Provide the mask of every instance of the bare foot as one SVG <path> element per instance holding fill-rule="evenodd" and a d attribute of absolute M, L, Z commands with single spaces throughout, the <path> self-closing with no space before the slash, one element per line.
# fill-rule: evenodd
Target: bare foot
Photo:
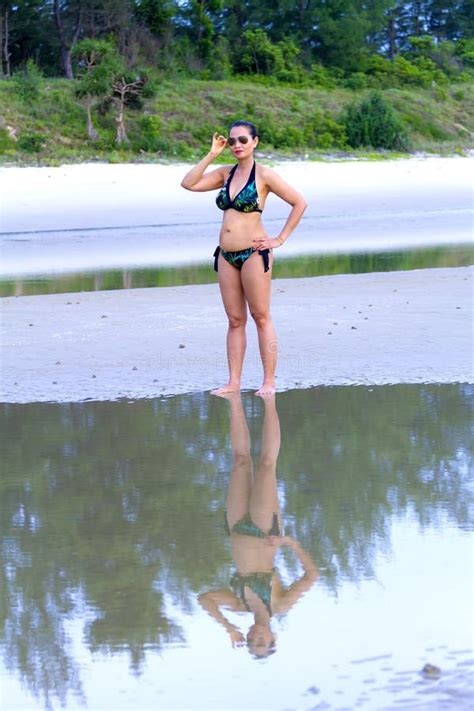
<path fill-rule="evenodd" d="M 258 396 L 263 397 L 275 395 L 276 389 L 274 384 L 269 384 L 263 383 L 263 385 L 257 390 L 255 394 Z"/>
<path fill-rule="evenodd" d="M 232 393 L 240 393 L 240 384 L 234 384 L 230 383 L 222 387 L 211 391 L 211 394 L 218 396 L 224 396 L 228 395 Z"/>
<path fill-rule="evenodd" d="M 212 394 L 218 397 L 226 400 L 230 403 L 231 407 L 236 404 L 239 404 L 241 407 L 241 394 L 240 390 L 236 391 L 229 391 L 225 392 L 211 391 L 211 395 Z"/>

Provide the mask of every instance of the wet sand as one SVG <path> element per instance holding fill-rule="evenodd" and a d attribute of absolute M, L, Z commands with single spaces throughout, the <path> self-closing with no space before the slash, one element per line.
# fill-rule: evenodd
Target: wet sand
<path fill-rule="evenodd" d="M 208 285 L 5 298 L 1 300 L 2 330 L 1 399 L 6 402 L 109 400 L 122 397 L 137 398 L 209 390 L 226 382 L 225 332 L 226 322 L 216 283 Z M 473 382 L 472 354 L 472 267 L 466 267 L 281 280 L 273 281 L 273 315 L 280 343 L 277 389 L 281 390 L 318 385 Z M 253 322 L 248 325 L 249 340 L 242 385 L 244 391 L 260 386 L 261 370 Z"/>

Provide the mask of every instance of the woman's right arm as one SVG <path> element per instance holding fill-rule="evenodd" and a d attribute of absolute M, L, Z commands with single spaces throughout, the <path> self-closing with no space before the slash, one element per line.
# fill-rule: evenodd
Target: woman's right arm
<path fill-rule="evenodd" d="M 302 595 L 310 589 L 317 579 L 319 575 L 319 570 L 309 554 L 300 546 L 298 542 L 288 536 L 278 537 L 269 537 L 269 543 L 276 546 L 281 546 L 285 545 L 291 548 L 299 559 L 303 569 L 304 573 L 302 577 L 291 584 L 279 597 L 275 611 L 281 613 L 286 613 L 297 601 Z"/>
<path fill-rule="evenodd" d="M 204 176 L 204 173 L 208 166 L 222 153 L 228 141 L 223 137 L 214 132 L 212 139 L 212 145 L 208 154 L 184 176 L 180 186 L 191 191 L 207 191 L 216 189 L 222 187 L 227 169 L 222 166 Z"/>

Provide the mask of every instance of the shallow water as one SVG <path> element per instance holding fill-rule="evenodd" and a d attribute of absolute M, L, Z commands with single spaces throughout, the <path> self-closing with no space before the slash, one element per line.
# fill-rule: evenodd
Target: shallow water
<path fill-rule="evenodd" d="M 468 709 L 474 699 L 472 638 L 473 604 L 472 534 L 474 527 L 470 419 L 474 397 L 473 386 L 455 384 L 317 388 L 277 394 L 276 409 L 247 393 L 233 404 L 205 393 L 152 400 L 2 406 L 3 460 L 0 505 L 2 536 L 2 709 L 186 710 L 393 709 Z M 233 648 L 224 626 L 201 607 L 204 592 L 228 589 L 234 565 L 230 538 L 224 532 L 224 512 L 242 499 L 238 488 L 226 499 L 229 483 L 241 483 L 241 470 L 235 469 L 247 425 L 258 481 L 267 483 L 252 515 L 261 515 L 277 486 L 285 534 L 301 544 L 318 572 L 286 545 L 276 549 L 275 565 L 289 604 L 286 612 L 275 612 L 270 626 L 276 635 L 276 652 L 256 659 L 245 645 Z M 229 621 L 246 635 L 253 619 L 252 612 L 221 610 Z M 441 673 L 420 674 L 425 663 L 437 666 Z M 257 539 L 242 535 L 245 544 Z"/>
<path fill-rule="evenodd" d="M 72 293 L 88 291 L 96 291 L 211 283 L 217 280 L 210 257 L 206 263 L 189 265 L 120 269 L 108 269 L 70 273 L 50 273 L 19 276 L 13 279 L 0 279 L 0 297 L 57 293 Z M 360 252 L 329 254 L 310 254 L 289 258 L 278 257 L 275 261 L 273 273 L 275 278 L 296 278 L 329 275 L 408 270 L 417 269 L 468 266 L 474 262 L 474 247 L 469 244 L 455 244 L 417 249 L 371 252 Z"/>

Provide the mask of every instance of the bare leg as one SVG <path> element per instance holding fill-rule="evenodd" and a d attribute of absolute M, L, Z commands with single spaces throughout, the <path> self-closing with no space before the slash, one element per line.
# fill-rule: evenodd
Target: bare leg
<path fill-rule="evenodd" d="M 246 332 L 247 308 L 241 281 L 241 275 L 240 271 L 228 263 L 220 254 L 218 260 L 218 278 L 221 295 L 228 320 L 227 345 L 227 356 L 229 372 L 229 380 L 226 385 L 212 392 L 219 396 L 224 393 L 240 390 L 240 382 L 243 363 L 246 347 Z"/>
<path fill-rule="evenodd" d="M 233 461 L 227 496 L 227 521 L 230 528 L 248 512 L 253 470 L 250 448 L 250 437 L 246 419 L 239 393 L 233 392 L 224 396 L 230 402 L 230 427 Z"/>
<path fill-rule="evenodd" d="M 275 403 L 275 396 L 268 396 L 264 398 L 265 410 L 263 423 L 261 453 L 256 471 L 250 499 L 250 509 L 252 521 L 264 531 L 269 531 L 271 527 L 274 513 L 278 513 L 279 526 L 282 527 L 280 509 L 277 492 L 276 467 L 281 440 L 279 419 Z"/>
<path fill-rule="evenodd" d="M 263 367 L 263 383 L 256 394 L 261 395 L 267 395 L 275 393 L 275 374 L 278 344 L 270 313 L 271 276 L 273 259 L 270 253 L 270 268 L 268 272 L 264 272 L 262 256 L 257 252 L 244 263 L 242 270 L 242 284 L 245 296 L 257 329 L 260 355 Z"/>

